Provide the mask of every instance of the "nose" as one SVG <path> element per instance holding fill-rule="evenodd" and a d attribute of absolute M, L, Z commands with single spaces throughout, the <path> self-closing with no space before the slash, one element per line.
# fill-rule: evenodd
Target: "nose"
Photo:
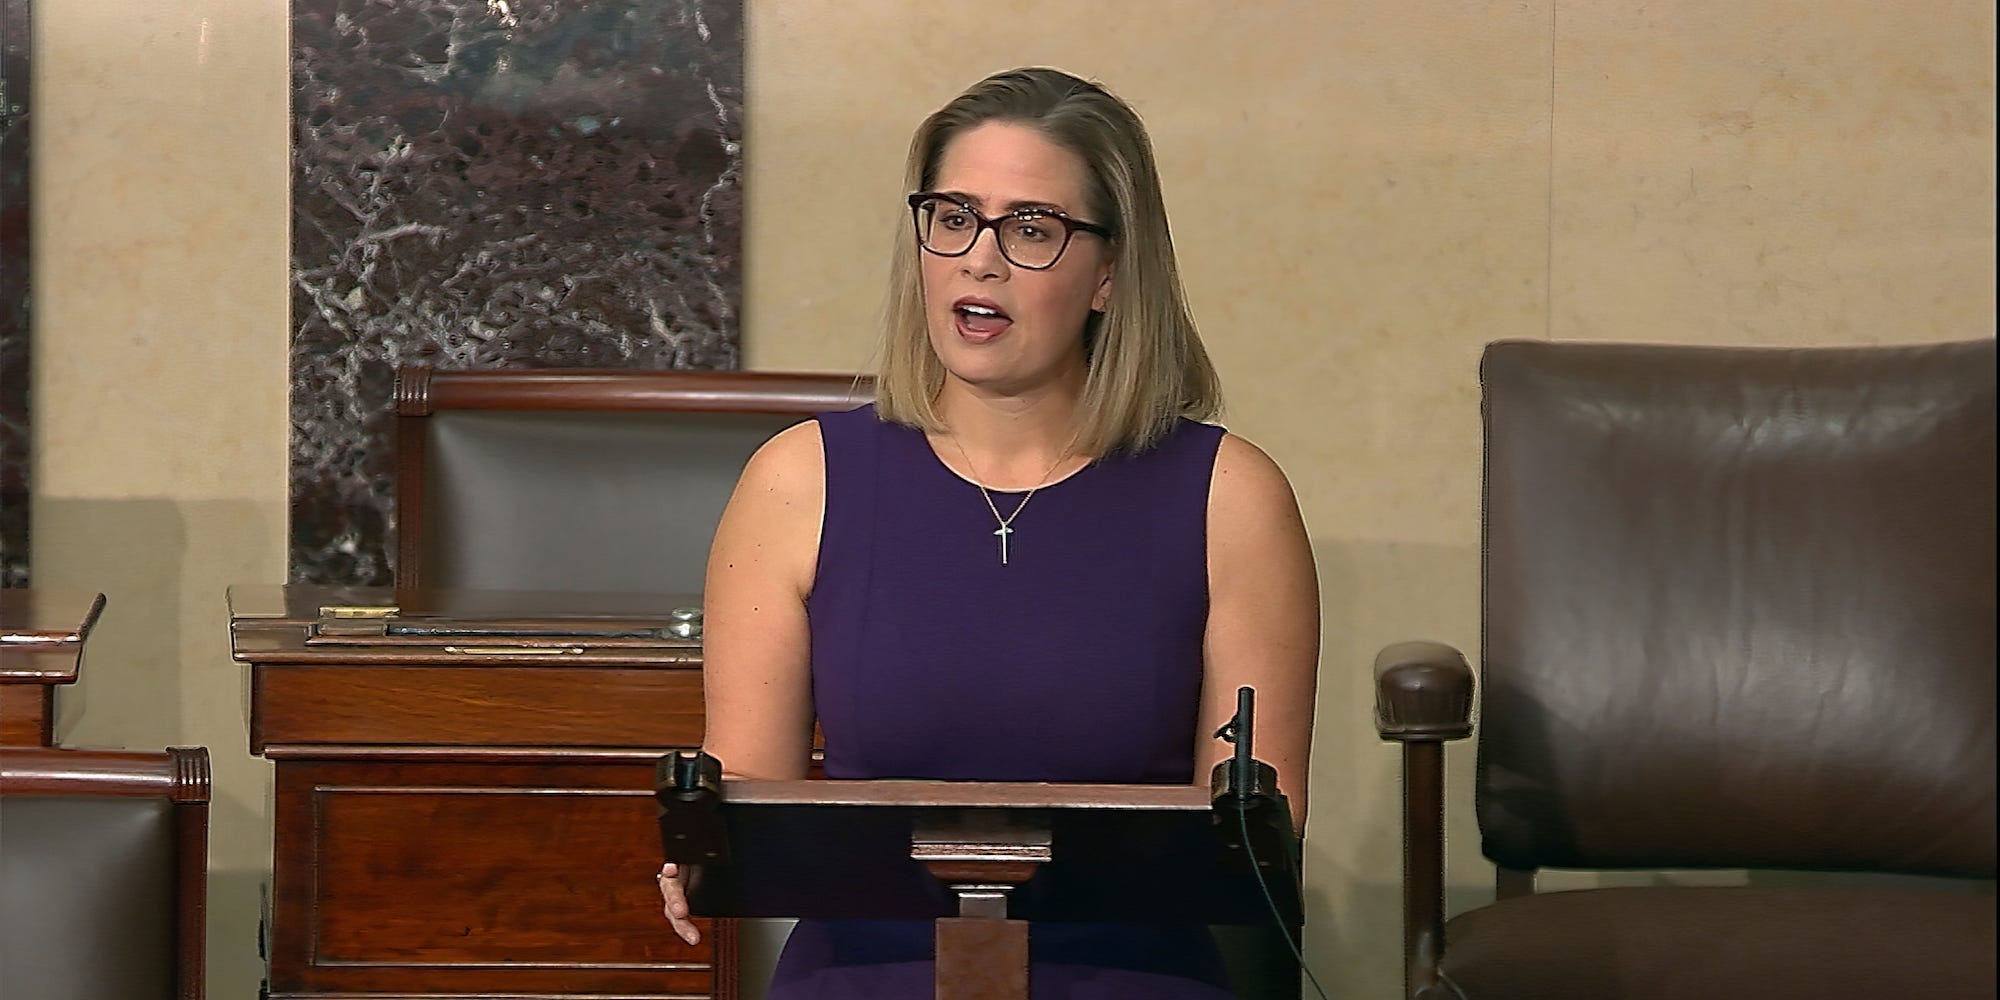
<path fill-rule="evenodd" d="M 969 275 L 979 278 L 996 277 L 1004 273 L 1008 263 L 1000 246 L 1000 227 L 988 225 L 976 233 L 972 245 L 960 259 L 962 269 Z"/>

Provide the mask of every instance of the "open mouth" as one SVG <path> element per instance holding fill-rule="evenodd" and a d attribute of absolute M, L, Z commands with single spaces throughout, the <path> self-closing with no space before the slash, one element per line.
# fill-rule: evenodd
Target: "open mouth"
<path fill-rule="evenodd" d="M 963 298 L 954 303 L 952 309 L 958 327 L 962 333 L 978 337 L 988 337 L 996 335 L 1007 329 L 1012 323 L 1011 316 L 991 302 L 968 298 Z"/>

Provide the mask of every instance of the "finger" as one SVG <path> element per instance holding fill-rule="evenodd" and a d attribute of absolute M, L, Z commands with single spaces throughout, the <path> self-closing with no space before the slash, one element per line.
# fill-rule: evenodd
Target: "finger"
<path fill-rule="evenodd" d="M 665 914 L 675 932 L 690 945 L 700 944 L 701 937 L 698 929 L 690 918 L 686 915 L 685 906 L 680 907 L 680 912 L 676 914 L 674 906 L 669 905 Z"/>
<path fill-rule="evenodd" d="M 701 934 L 691 919 L 686 896 L 686 889 L 681 879 L 679 866 L 671 861 L 663 864 L 656 880 L 663 898 L 663 912 L 678 935 L 689 945 L 700 944 Z"/>

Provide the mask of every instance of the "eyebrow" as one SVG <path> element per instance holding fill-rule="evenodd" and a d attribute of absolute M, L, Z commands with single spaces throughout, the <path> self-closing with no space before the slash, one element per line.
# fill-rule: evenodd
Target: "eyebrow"
<path fill-rule="evenodd" d="M 1002 207 L 1002 215 L 1025 210 L 1051 212 L 1061 214 L 1067 214 L 1065 209 L 1055 203 L 1046 201 L 1012 201 Z M 976 196 L 964 192 L 945 190 L 936 193 L 971 205 L 982 209 L 986 208 L 984 201 Z"/>

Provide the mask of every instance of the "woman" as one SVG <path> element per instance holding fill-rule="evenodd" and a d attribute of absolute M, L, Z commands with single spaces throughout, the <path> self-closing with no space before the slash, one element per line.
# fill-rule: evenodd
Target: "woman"
<path fill-rule="evenodd" d="M 733 777 L 792 780 L 806 775 L 814 719 L 823 731 L 827 777 L 1194 783 L 1230 752 L 1210 735 L 1233 715 L 1238 687 L 1257 689 L 1257 757 L 1275 767 L 1302 831 L 1318 636 L 1316 579 L 1304 527 L 1285 476 L 1258 448 L 1203 421 L 1219 410 L 1219 386 L 1183 301 L 1150 143 L 1135 113 L 1097 85 L 1051 69 L 1018 69 L 981 81 L 923 122 L 907 164 L 914 234 L 895 251 L 891 313 L 875 405 L 806 422 L 775 437 L 749 461 L 712 544 L 706 595 L 706 747 Z M 1201 929 L 1038 925 L 1032 937 L 1035 997 L 1227 997 L 1215 950 Z M 805 921 L 791 935 L 772 986 L 772 999 L 930 997 L 930 926 Z M 698 941 L 674 865 L 661 873 L 666 914 L 685 940 Z"/>

